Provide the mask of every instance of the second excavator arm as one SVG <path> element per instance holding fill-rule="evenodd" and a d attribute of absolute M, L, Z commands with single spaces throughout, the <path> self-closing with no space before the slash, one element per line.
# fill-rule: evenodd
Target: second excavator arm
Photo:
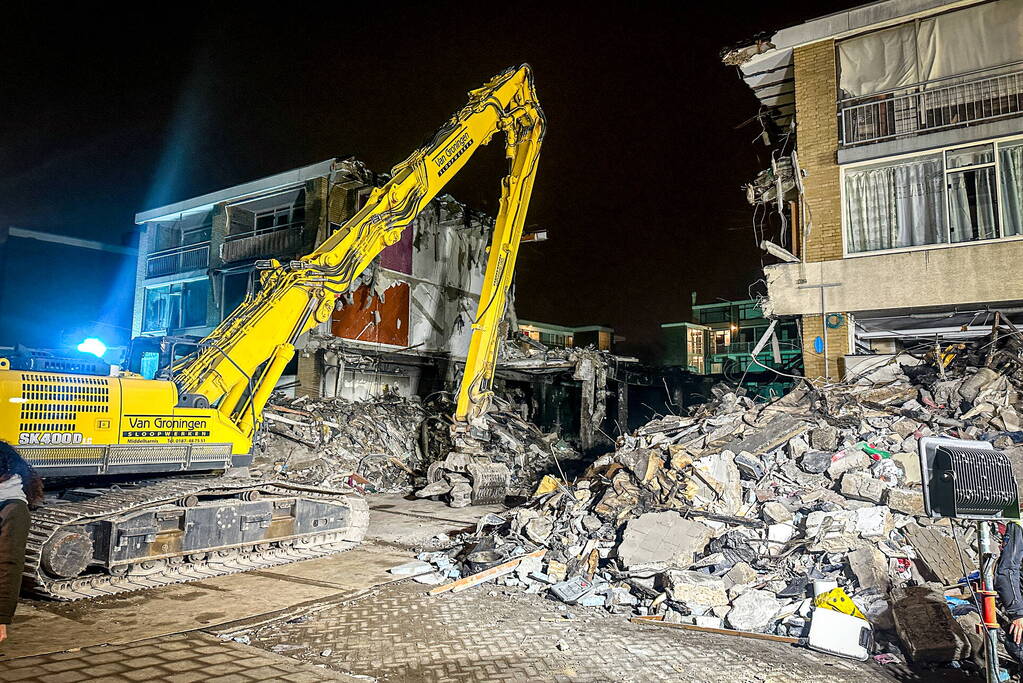
<path fill-rule="evenodd" d="M 182 405 L 213 405 L 249 438 L 260 423 L 262 410 L 284 369 L 293 356 L 299 336 L 331 318 L 337 300 L 385 247 L 397 243 L 404 231 L 466 163 L 475 151 L 497 134 L 505 135 L 509 172 L 502 182 L 502 195 L 456 410 L 456 421 L 465 423 L 487 412 L 499 345 L 498 330 L 506 311 L 519 242 L 535 176 L 546 122 L 537 100 L 529 65 L 501 73 L 481 88 L 470 92 L 469 102 L 422 147 L 393 169 L 390 181 L 372 192 L 365 206 L 307 257 L 283 265 L 276 262 L 262 274 L 260 291 L 249 297 L 200 343 L 198 350 L 172 367 Z"/>

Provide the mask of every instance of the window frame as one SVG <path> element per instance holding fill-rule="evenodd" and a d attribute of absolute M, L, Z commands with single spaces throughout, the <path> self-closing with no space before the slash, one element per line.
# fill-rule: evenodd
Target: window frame
<path fill-rule="evenodd" d="M 146 287 L 143 296 L 143 301 L 141 327 L 141 333 L 149 335 L 156 333 L 166 333 L 172 330 L 191 330 L 204 328 L 209 326 L 209 319 L 205 319 L 201 324 L 184 326 L 180 324 L 184 322 L 184 302 L 187 286 L 199 282 L 206 281 L 208 289 L 207 298 L 213 285 L 208 277 L 203 277 L 165 283 Z M 176 310 L 176 320 L 167 320 L 167 327 L 147 328 L 146 323 L 146 308 L 149 291 L 160 289 L 169 289 L 168 297 L 178 296 L 179 300 Z M 173 291 L 176 286 L 179 291 Z M 169 323 L 178 323 L 174 325 Z"/>
<path fill-rule="evenodd" d="M 1003 237 L 1003 202 L 999 154 L 1001 145 L 1023 141 L 1023 134 L 974 141 L 916 151 L 909 153 L 841 165 L 839 186 L 840 194 L 842 255 L 843 259 L 938 249 L 957 248 L 966 246 L 1023 240 L 1023 234 Z M 848 217 L 846 203 L 846 173 L 869 166 L 877 166 L 887 162 L 895 163 L 901 160 L 938 154 L 942 155 L 942 205 L 945 216 L 946 238 L 950 241 L 924 245 L 857 252 L 848 252 Z M 948 174 L 976 169 L 988 166 L 995 166 L 996 201 L 997 205 L 996 218 L 999 237 L 961 242 L 951 242 L 948 187 Z M 947 163 L 947 152 L 977 146 L 991 144 L 994 157 L 993 162 L 949 169 Z"/>

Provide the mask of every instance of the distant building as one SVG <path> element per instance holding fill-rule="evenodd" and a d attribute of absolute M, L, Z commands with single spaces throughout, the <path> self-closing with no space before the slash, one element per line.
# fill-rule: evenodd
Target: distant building
<path fill-rule="evenodd" d="M 761 101 L 762 139 L 771 143 L 773 163 L 750 184 L 748 198 L 761 209 L 781 215 L 782 229 L 769 237 L 793 255 L 765 268 L 769 298 L 766 314 L 800 318 L 804 364 L 808 378 L 838 379 L 855 363 L 933 343 L 938 339 L 957 339 L 989 333 L 993 309 L 1005 310 L 1019 323 L 1023 303 L 1023 5 L 1022 1 L 883 0 L 808 21 L 727 53 L 724 62 L 738 67 L 742 78 Z"/>
<path fill-rule="evenodd" d="M 137 250 L 132 246 L 81 239 L 44 231 L 14 227 L 0 228 L 0 335 L 0 345 L 13 346 L 20 344 L 30 348 L 58 350 L 74 349 L 86 337 L 100 338 L 108 348 L 105 360 L 112 363 L 120 363 L 120 355 L 130 338 L 131 310 L 131 287 Z"/>
<path fill-rule="evenodd" d="M 404 232 L 399 242 L 386 248 L 338 305 L 332 319 L 301 339 L 298 357 L 281 382 L 299 394 L 359 398 L 388 389 L 407 395 L 417 393 L 421 381 L 429 385 L 449 383 L 456 370 L 447 360 L 465 359 L 482 283 L 493 221 L 445 195 L 434 200 Z M 139 213 L 135 222 L 143 226 L 137 269 L 132 333 L 141 339 L 188 335 L 199 339 L 208 333 L 259 284 L 255 261 L 273 257 L 283 262 L 309 253 L 364 205 L 372 189 L 386 181 L 353 159 L 333 159 Z M 141 364 L 152 369 L 156 351 L 146 351 Z"/>
<path fill-rule="evenodd" d="M 778 343 L 779 360 L 775 360 L 772 342 L 768 343 L 757 355 L 755 364 L 750 354 L 770 324 L 756 300 L 741 300 L 696 305 L 692 306 L 694 319 L 707 328 L 706 359 L 706 372 L 711 374 L 748 372 L 753 373 L 764 372 L 764 366 L 777 369 L 790 368 L 793 360 L 800 357 L 799 337 L 796 322 L 791 320 L 779 323 L 774 330 Z"/>
<path fill-rule="evenodd" d="M 735 381 L 745 378 L 746 388 L 767 397 L 781 394 L 790 381 L 784 375 L 799 374 L 801 369 L 801 352 L 797 323 L 793 320 L 778 321 L 772 337 L 754 359 L 752 353 L 757 343 L 767 331 L 770 321 L 765 318 L 756 300 L 742 300 L 693 305 L 692 310 L 696 322 L 666 323 L 661 325 L 665 351 L 661 365 L 681 368 L 698 375 L 723 375 L 726 380 Z"/>
<path fill-rule="evenodd" d="M 519 319 L 519 332 L 548 346 L 562 348 L 584 348 L 588 346 L 592 346 L 600 350 L 611 351 L 614 347 L 616 340 L 614 328 L 608 326 L 596 325 L 572 327 Z"/>
<path fill-rule="evenodd" d="M 664 366 L 679 367 L 696 374 L 708 374 L 708 361 L 706 353 L 710 338 L 710 327 L 688 322 L 666 323 L 661 325 L 665 352 L 661 362 Z"/>

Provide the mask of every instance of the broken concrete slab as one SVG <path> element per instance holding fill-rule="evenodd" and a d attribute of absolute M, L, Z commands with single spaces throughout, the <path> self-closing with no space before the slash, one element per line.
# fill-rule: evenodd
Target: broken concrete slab
<path fill-rule="evenodd" d="M 786 543 L 794 537 L 796 532 L 794 525 L 787 523 L 770 524 L 767 529 L 767 546 L 768 554 L 772 556 L 779 556 L 784 552 Z"/>
<path fill-rule="evenodd" d="M 920 516 L 925 515 L 924 502 L 922 490 L 916 489 L 904 489 L 892 488 L 886 490 L 884 498 L 885 504 L 894 511 L 909 515 Z"/>
<path fill-rule="evenodd" d="M 838 449 L 841 434 L 838 429 L 829 425 L 823 425 L 815 428 L 810 432 L 810 444 L 815 450 L 833 452 Z"/>
<path fill-rule="evenodd" d="M 896 628 L 908 657 L 916 664 L 945 663 L 962 659 L 971 652 L 971 644 L 962 628 L 952 615 L 942 593 L 927 586 L 912 586 L 893 592 L 892 612 Z"/>
<path fill-rule="evenodd" d="M 903 471 L 903 483 L 907 485 L 920 485 L 922 480 L 919 455 L 916 451 L 904 453 L 894 453 L 891 458 L 900 465 Z"/>
<path fill-rule="evenodd" d="M 727 589 L 737 585 L 750 584 L 758 579 L 758 573 L 746 562 L 739 561 L 723 576 Z"/>
<path fill-rule="evenodd" d="M 787 523 L 792 521 L 794 516 L 792 511 L 779 502 L 773 501 L 765 502 L 761 509 L 761 514 L 765 521 L 773 524 L 780 523 Z"/>
<path fill-rule="evenodd" d="M 785 444 L 790 440 L 806 432 L 810 425 L 805 415 L 780 414 L 771 419 L 766 426 L 740 438 L 727 443 L 724 448 L 735 453 L 745 451 L 755 454 L 760 454 L 772 451 Z"/>
<path fill-rule="evenodd" d="M 837 454 L 837 459 L 834 459 L 827 469 L 827 473 L 833 480 L 837 480 L 845 473 L 854 470 L 869 467 L 872 462 L 869 456 L 863 451 L 855 450 L 857 451 L 847 451 L 843 454 Z"/>
<path fill-rule="evenodd" d="M 887 536 L 894 529 L 894 521 L 890 509 L 886 506 L 872 506 L 855 510 L 856 521 L 855 526 L 857 532 L 863 539 L 875 539 Z"/>
<path fill-rule="evenodd" d="M 783 604 L 769 591 L 753 589 L 745 592 L 733 601 L 732 606 L 726 617 L 726 621 L 731 628 L 738 630 L 756 632 L 766 632 L 781 608 Z"/>
<path fill-rule="evenodd" d="M 865 472 L 846 472 L 841 479 L 841 492 L 844 497 L 876 503 L 880 503 L 884 495 L 885 489 L 884 483 Z"/>
<path fill-rule="evenodd" d="M 693 603 L 710 607 L 719 606 L 729 604 L 725 579 L 705 573 L 694 571 L 669 571 L 664 574 L 665 587 L 671 600 L 689 605 Z"/>
<path fill-rule="evenodd" d="M 698 521 L 686 520 L 677 512 L 666 511 L 644 514 L 631 521 L 626 525 L 618 551 L 618 556 L 626 568 L 645 567 L 686 568 L 693 564 L 698 554 L 703 552 L 713 534 L 712 528 Z"/>
<path fill-rule="evenodd" d="M 855 545 L 858 535 L 856 528 L 857 517 L 855 511 L 844 510 L 834 511 L 814 511 L 807 515 L 804 521 L 805 534 L 809 542 L 808 549 L 814 552 L 842 552 L 847 551 Z"/>
<path fill-rule="evenodd" d="M 850 571 L 862 589 L 875 589 L 883 593 L 887 592 L 888 582 L 888 558 L 874 546 L 865 546 L 848 553 L 847 560 Z"/>
<path fill-rule="evenodd" d="M 923 527 L 915 523 L 905 526 L 902 530 L 917 554 L 917 564 L 927 577 L 935 579 L 945 585 L 955 585 L 962 576 L 962 565 L 955 544 L 951 537 L 935 526 Z M 969 572 L 974 569 L 970 558 L 964 555 L 963 559 Z"/>
<path fill-rule="evenodd" d="M 734 453 L 728 449 L 718 453 L 709 454 L 694 461 L 693 468 L 698 475 L 695 479 L 696 492 L 693 498 L 694 502 L 719 514 L 728 515 L 736 515 L 742 503 L 742 494 L 740 486 L 740 472 L 734 461 Z"/>

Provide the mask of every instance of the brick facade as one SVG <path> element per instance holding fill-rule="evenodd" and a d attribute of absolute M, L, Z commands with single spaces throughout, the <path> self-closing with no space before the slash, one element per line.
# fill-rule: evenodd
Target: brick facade
<path fill-rule="evenodd" d="M 848 318 L 844 314 L 841 318 L 841 324 L 828 328 L 826 349 L 827 365 L 825 370 L 825 354 L 815 352 L 814 341 L 819 335 L 823 340 L 824 334 L 821 315 L 813 315 L 801 317 L 804 375 L 811 380 L 835 381 L 841 378 L 845 373 L 844 355 L 848 353 Z M 838 322 L 833 316 L 830 322 L 834 325 Z"/>
<path fill-rule="evenodd" d="M 803 205 L 806 224 L 802 253 L 806 262 L 838 260 L 843 257 L 840 173 L 837 161 L 838 142 L 836 46 L 834 40 L 826 40 L 793 49 L 797 138 L 797 150 L 800 166 L 805 171 Z M 805 376 L 812 379 L 828 377 L 832 380 L 840 378 L 844 368 L 840 358 L 849 352 L 846 325 L 847 315 L 842 315 L 842 327 L 828 330 L 828 370 L 826 374 L 823 355 L 814 352 L 814 339 L 822 334 L 821 315 L 802 317 Z"/>

